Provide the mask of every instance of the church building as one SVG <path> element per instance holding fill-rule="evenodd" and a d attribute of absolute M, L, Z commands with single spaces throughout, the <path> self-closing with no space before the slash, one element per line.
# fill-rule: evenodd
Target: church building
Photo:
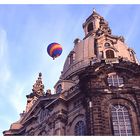
<path fill-rule="evenodd" d="M 42 73 L 39 73 L 38 78 L 33 86 L 32 92 L 27 97 L 27 103 L 25 111 L 20 114 L 20 119 L 16 122 L 11 124 L 10 129 L 3 132 L 3 135 L 8 136 L 18 135 L 25 136 L 76 136 L 123 136 L 140 135 L 140 66 L 133 49 L 128 47 L 123 36 L 117 36 L 113 35 L 107 21 L 93 9 L 92 14 L 86 19 L 82 26 L 85 34 L 83 39 L 76 38 L 74 41 L 74 46 L 66 59 L 59 79 L 54 86 L 55 93 L 51 93 L 50 89 L 44 92 L 44 85 L 42 81 Z"/>

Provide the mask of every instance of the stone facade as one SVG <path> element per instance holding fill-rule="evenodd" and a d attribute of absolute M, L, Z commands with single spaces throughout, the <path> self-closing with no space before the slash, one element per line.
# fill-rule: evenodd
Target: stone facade
<path fill-rule="evenodd" d="M 62 135 L 101 135 L 140 135 L 140 66 L 132 48 L 128 48 L 123 37 L 121 36 L 116 36 L 112 35 L 111 30 L 108 25 L 108 22 L 94 10 L 92 14 L 88 17 L 83 25 L 85 36 L 83 40 L 77 39 L 74 40 L 74 48 L 69 54 L 65 62 L 62 73 L 59 80 L 55 85 L 55 94 L 51 94 L 51 91 L 44 92 L 44 86 L 42 82 L 42 74 L 40 73 L 38 79 L 33 87 L 32 93 L 27 96 L 27 103 L 26 110 L 21 115 L 20 120 L 12 124 L 9 130 L 3 132 L 4 135 Z"/>

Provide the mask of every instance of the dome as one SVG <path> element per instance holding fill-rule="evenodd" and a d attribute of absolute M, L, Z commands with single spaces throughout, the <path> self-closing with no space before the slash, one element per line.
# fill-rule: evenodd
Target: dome
<path fill-rule="evenodd" d="M 67 76 L 69 76 L 79 71 L 85 67 L 90 64 L 90 60 L 94 57 L 95 57 L 94 52 L 94 47 L 93 49 L 94 43 L 93 38 L 92 36 L 90 40 L 88 39 L 81 40 L 79 39 L 75 39 L 74 43 L 74 47 L 72 51 L 71 51 L 67 57 L 63 67 L 62 76 L 61 74 L 61 79 L 67 79 Z"/>

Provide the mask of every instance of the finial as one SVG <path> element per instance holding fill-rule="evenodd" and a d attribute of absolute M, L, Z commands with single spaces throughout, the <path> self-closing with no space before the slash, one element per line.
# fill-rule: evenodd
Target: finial
<path fill-rule="evenodd" d="M 39 76 L 40 77 L 42 77 L 42 73 L 40 71 Z"/>
<path fill-rule="evenodd" d="M 96 10 L 97 9 L 93 8 L 93 12 L 96 12 Z"/>

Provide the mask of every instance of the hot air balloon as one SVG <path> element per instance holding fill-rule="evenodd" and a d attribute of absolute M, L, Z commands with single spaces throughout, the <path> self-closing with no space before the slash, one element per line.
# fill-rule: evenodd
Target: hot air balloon
<path fill-rule="evenodd" d="M 49 55 L 50 56 L 54 59 L 59 56 L 61 55 L 62 51 L 62 46 L 59 44 L 54 42 L 54 43 L 49 44 L 47 48 L 47 51 Z"/>

